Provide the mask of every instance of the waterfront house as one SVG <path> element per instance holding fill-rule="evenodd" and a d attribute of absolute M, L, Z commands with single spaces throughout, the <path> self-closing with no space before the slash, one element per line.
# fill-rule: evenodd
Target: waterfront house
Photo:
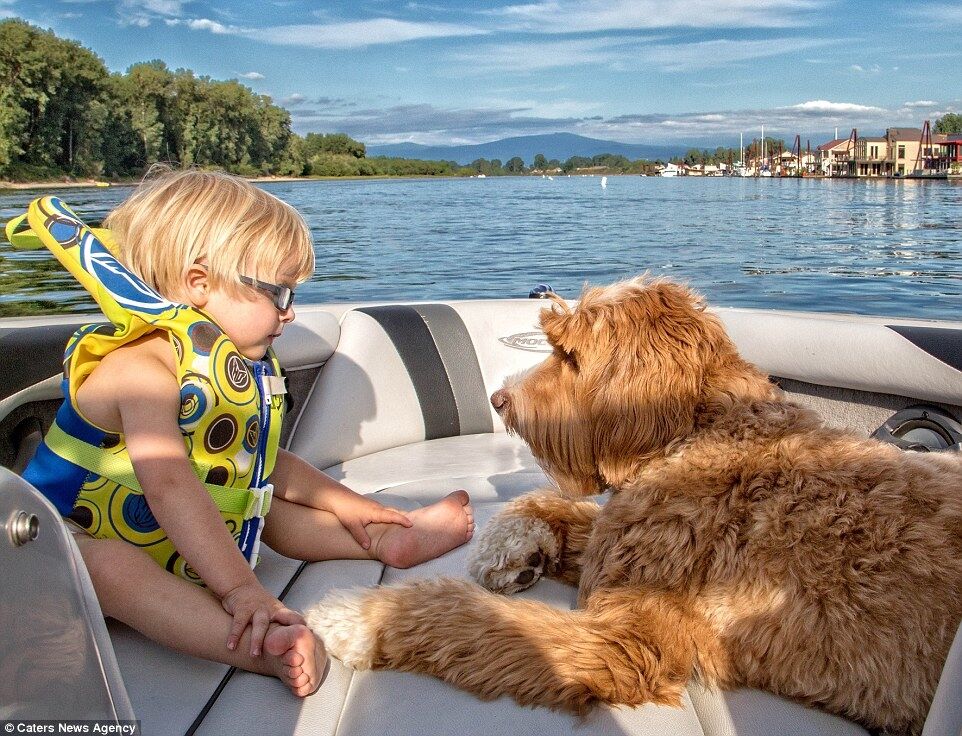
<path fill-rule="evenodd" d="M 840 169 L 836 171 L 836 175 L 853 175 L 857 177 L 898 177 L 921 173 L 938 173 L 948 170 L 950 155 L 958 155 L 958 147 L 947 145 L 949 136 L 933 134 L 926 139 L 921 128 L 888 128 L 883 137 L 859 137 L 856 142 L 854 154 L 850 159 L 847 171 Z"/>
<path fill-rule="evenodd" d="M 670 177 L 684 175 L 686 174 L 685 169 L 671 162 L 669 162 L 662 167 L 658 172 L 660 176 Z"/>
<path fill-rule="evenodd" d="M 848 139 L 835 139 L 817 147 L 815 154 L 815 164 L 820 172 L 827 176 L 839 176 L 848 173 L 849 163 Z"/>
<path fill-rule="evenodd" d="M 890 175 L 889 167 L 890 163 L 887 156 L 889 148 L 889 138 L 884 137 L 859 137 L 856 141 L 854 155 L 854 175 L 858 177 L 875 177 Z"/>
<path fill-rule="evenodd" d="M 933 146 L 937 146 L 940 164 L 941 169 L 951 174 L 962 174 L 962 134 L 933 134 Z"/>
<path fill-rule="evenodd" d="M 922 137 L 922 130 L 918 128 L 889 128 L 886 132 L 886 136 L 889 141 L 891 152 L 889 159 L 890 166 L 887 174 L 900 176 L 913 173 L 917 169 L 925 168 L 924 163 L 919 160 Z M 924 155 L 931 156 L 933 151 L 929 150 Z"/>

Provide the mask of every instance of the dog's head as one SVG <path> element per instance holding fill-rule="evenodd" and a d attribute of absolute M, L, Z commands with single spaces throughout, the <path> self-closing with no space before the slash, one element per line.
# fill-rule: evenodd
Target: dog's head
<path fill-rule="evenodd" d="M 672 282 L 641 278 L 602 288 L 586 289 L 576 309 L 571 309 L 559 298 L 541 314 L 539 322 L 554 351 L 545 361 L 492 395 L 491 401 L 510 431 L 518 433 L 562 490 L 573 495 L 595 493 L 607 487 L 620 487 L 651 459 L 664 455 L 694 431 L 699 414 L 741 397 L 770 398 L 774 390 L 763 375 L 740 358 L 717 317 L 705 311 L 701 298 L 688 289 Z"/>

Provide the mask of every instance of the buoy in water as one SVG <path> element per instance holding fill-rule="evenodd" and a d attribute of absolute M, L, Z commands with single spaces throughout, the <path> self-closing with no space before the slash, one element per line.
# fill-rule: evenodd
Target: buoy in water
<path fill-rule="evenodd" d="M 603 176 L 601 180 L 601 186 L 604 190 L 607 186 L 607 177 Z"/>

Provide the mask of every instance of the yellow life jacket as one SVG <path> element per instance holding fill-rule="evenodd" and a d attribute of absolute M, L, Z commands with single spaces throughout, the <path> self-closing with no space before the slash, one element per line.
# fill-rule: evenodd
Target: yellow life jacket
<path fill-rule="evenodd" d="M 194 582 L 203 583 L 195 571 L 181 557 L 154 518 L 133 471 L 123 436 L 104 432 L 82 417 L 76 403 L 77 390 L 106 354 L 157 329 L 166 331 L 174 354 L 182 401 L 178 421 L 190 462 L 213 499 L 243 554 L 255 566 L 263 519 L 269 507 L 272 488 L 267 482 L 275 463 L 285 405 L 284 381 L 276 358 L 270 350 L 264 361 L 248 362 L 221 329 L 201 310 L 165 299 L 119 262 L 103 240 L 56 197 L 45 197 L 32 202 L 26 216 L 31 233 L 16 234 L 23 217 L 8 225 L 8 235 L 13 245 L 38 238 L 92 295 L 112 325 L 86 325 L 77 331 L 67 345 L 64 360 L 64 404 L 24 475 L 68 517 L 97 538 L 120 538 L 143 549 L 168 570 Z"/>

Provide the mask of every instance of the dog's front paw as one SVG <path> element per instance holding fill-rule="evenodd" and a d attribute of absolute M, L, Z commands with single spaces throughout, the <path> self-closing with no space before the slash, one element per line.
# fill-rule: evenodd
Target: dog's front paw
<path fill-rule="evenodd" d="M 480 535 L 469 563 L 470 574 L 484 587 L 494 592 L 509 594 L 521 591 L 533 585 L 558 558 L 558 542 L 547 523 L 540 519 L 512 514 L 499 514 L 487 524 Z"/>
<path fill-rule="evenodd" d="M 369 597 L 374 594 L 374 589 L 355 588 L 347 590 L 335 590 L 329 593 L 317 604 L 306 611 L 305 616 L 307 624 L 322 640 L 328 652 L 348 666 L 357 669 L 368 669 L 372 667 L 377 633 L 373 625 L 364 614 Z"/>

